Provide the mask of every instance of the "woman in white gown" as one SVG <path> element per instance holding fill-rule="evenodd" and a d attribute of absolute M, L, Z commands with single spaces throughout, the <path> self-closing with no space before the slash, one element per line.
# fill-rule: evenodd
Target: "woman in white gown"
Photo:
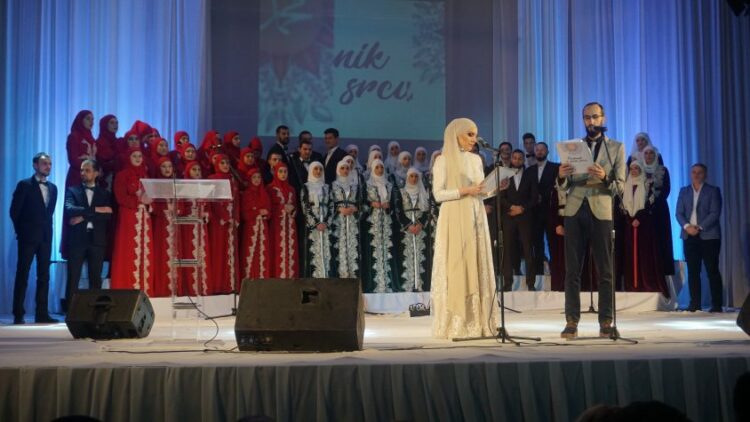
<path fill-rule="evenodd" d="M 436 200 L 441 206 L 437 223 L 432 272 L 432 335 L 437 338 L 454 338 L 496 335 L 498 308 L 495 300 L 495 281 L 488 225 L 483 200 L 487 197 L 481 193 L 481 183 L 484 178 L 481 158 L 470 151 L 476 143 L 477 125 L 467 118 L 459 118 L 450 122 L 445 130 L 442 154 L 436 159 L 433 170 L 433 193 Z"/>

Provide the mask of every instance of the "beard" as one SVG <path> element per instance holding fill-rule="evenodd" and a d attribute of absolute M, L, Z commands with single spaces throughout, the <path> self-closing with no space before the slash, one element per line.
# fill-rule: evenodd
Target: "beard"
<path fill-rule="evenodd" d="M 595 129 L 594 130 L 594 125 L 587 125 L 586 128 L 587 136 L 590 138 L 596 138 L 601 135 L 601 132 Z"/>
<path fill-rule="evenodd" d="M 546 154 L 535 154 L 535 158 L 536 160 L 541 162 L 542 161 L 546 161 L 548 156 L 548 153 L 544 153 Z"/>

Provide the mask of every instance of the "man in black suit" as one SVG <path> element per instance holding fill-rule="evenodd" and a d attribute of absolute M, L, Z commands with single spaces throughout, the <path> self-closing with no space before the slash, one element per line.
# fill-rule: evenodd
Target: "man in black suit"
<path fill-rule="evenodd" d="M 281 155 L 281 159 L 285 164 L 289 164 L 288 150 L 289 138 L 289 129 L 286 125 L 281 125 L 276 128 L 276 141 L 274 145 L 268 150 L 267 160 L 270 160 L 270 156 L 275 153 Z"/>
<path fill-rule="evenodd" d="M 347 154 L 343 149 L 338 146 L 339 140 L 339 131 L 334 128 L 329 128 L 324 131 L 324 140 L 328 150 L 323 162 L 325 171 L 325 182 L 330 185 L 336 178 L 336 168 L 338 164 Z"/>
<path fill-rule="evenodd" d="M 14 288 L 13 303 L 14 324 L 24 324 L 24 305 L 29 273 L 32 261 L 36 256 L 37 272 L 36 305 L 36 323 L 54 323 L 59 322 L 49 316 L 48 301 L 52 231 L 52 219 L 57 198 L 57 187 L 47 180 L 51 170 L 51 158 L 47 153 L 39 152 L 33 158 L 33 167 L 36 173 L 30 178 L 19 181 L 13 194 L 10 210 L 10 215 L 18 242 L 18 257 Z"/>
<path fill-rule="evenodd" d="M 503 235 L 504 250 L 503 255 L 503 289 L 508 291 L 512 288 L 513 278 L 513 263 L 518 250 L 516 246 L 519 241 L 524 257 L 526 267 L 525 271 L 528 290 L 534 291 L 536 278 L 533 269 L 532 238 L 532 215 L 538 201 L 537 177 L 533 169 L 524 169 L 525 154 L 522 150 L 518 149 L 512 152 L 511 161 L 511 167 L 517 171 L 516 175 L 511 178 L 508 188 L 501 192 Z"/>
<path fill-rule="evenodd" d="M 532 234 L 533 238 L 532 247 L 532 252 L 534 256 L 534 271 L 536 275 L 544 275 L 545 247 L 545 243 L 544 238 L 546 233 L 548 243 L 555 235 L 554 227 L 548 224 L 547 217 L 551 201 L 551 194 L 556 193 L 554 184 L 558 171 L 559 163 L 548 162 L 548 147 L 546 143 L 542 142 L 537 142 L 534 148 L 536 163 L 529 168 L 536 174 L 538 185 L 539 203 L 535 208 L 532 217 Z"/>
<path fill-rule="evenodd" d="M 305 139 L 301 140 L 297 151 L 290 155 L 290 175 L 289 179 L 290 183 L 296 190 L 298 195 L 306 182 L 307 182 L 308 170 L 310 163 L 315 160 L 312 159 L 313 150 L 312 149 L 312 141 Z"/>
<path fill-rule="evenodd" d="M 101 289 L 102 281 L 101 277 L 104 257 L 107 244 L 107 227 L 112 215 L 111 200 L 110 193 L 95 183 L 101 169 L 96 161 L 88 159 L 82 162 L 80 172 L 82 184 L 68 188 L 65 193 L 64 214 L 64 224 L 69 224 L 68 239 L 68 252 L 66 294 L 65 298 L 62 302 L 63 311 L 67 312 L 72 295 L 77 291 L 84 261 L 88 264 L 89 289 Z"/>
<path fill-rule="evenodd" d="M 298 138 L 300 145 L 304 142 L 309 142 L 312 148 L 312 154 L 310 160 L 312 162 L 317 161 L 322 164 L 325 158 L 322 153 L 317 152 L 314 148 L 313 136 L 312 133 L 304 129 L 298 136 Z"/>

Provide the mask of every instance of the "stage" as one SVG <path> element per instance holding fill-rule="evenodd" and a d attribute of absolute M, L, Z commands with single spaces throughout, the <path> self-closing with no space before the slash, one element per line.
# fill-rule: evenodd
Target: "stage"
<path fill-rule="evenodd" d="M 49 420 L 58 415 L 87 414 L 109 421 L 177 420 L 234 420 L 247 415 L 266 415 L 278 420 L 469 420 L 519 420 L 538 421 L 572 420 L 586 408 L 597 403 L 624 404 L 638 400 L 659 399 L 682 409 L 695 421 L 732 420 L 732 390 L 738 374 L 750 370 L 750 338 L 735 325 L 736 311 L 721 314 L 622 310 L 617 321 L 622 335 L 639 339 L 636 345 L 608 340 L 564 341 L 558 337 L 565 321 L 559 310 L 525 310 L 521 314 L 506 313 L 510 334 L 542 337 L 542 343 L 500 344 L 493 340 L 455 342 L 430 338 L 430 317 L 410 318 L 403 314 L 367 314 L 364 351 L 345 353 L 258 353 L 236 352 L 232 318 L 219 318 L 216 340 L 203 344 L 217 332 L 214 324 L 183 310 L 172 320 L 169 299 L 154 299 L 157 321 L 150 335 L 145 339 L 107 341 L 73 340 L 64 324 L 12 326 L 7 315 L 0 330 L 0 421 Z M 583 315 L 579 331 L 581 336 L 597 335 L 596 315 Z M 232 302 L 229 296 L 204 302 L 205 311 L 214 312 Z M 516 292 L 509 297 L 519 303 L 515 295 L 543 295 L 551 293 Z"/>

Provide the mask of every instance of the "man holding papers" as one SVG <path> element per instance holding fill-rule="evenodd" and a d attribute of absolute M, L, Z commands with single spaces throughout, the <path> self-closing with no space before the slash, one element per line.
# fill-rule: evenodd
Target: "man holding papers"
<path fill-rule="evenodd" d="M 593 259 L 599 275 L 599 311 L 600 337 L 612 336 L 613 303 L 612 299 L 613 279 L 613 270 L 610 259 L 612 248 L 610 238 L 613 225 L 612 193 L 620 194 L 625 178 L 625 151 L 622 143 L 608 138 L 604 135 L 605 113 L 601 105 L 595 102 L 584 105 L 582 116 L 587 135 L 582 142 L 562 143 L 561 148 L 567 150 L 567 156 L 561 153 L 561 165 L 558 172 L 557 189 L 566 192 L 567 198 L 564 213 L 566 274 L 565 279 L 565 301 L 566 327 L 561 333 L 562 338 L 573 338 L 577 336 L 577 327 L 580 317 L 580 291 L 582 263 L 588 241 L 592 242 Z M 587 161 L 588 153 L 592 161 Z"/>

